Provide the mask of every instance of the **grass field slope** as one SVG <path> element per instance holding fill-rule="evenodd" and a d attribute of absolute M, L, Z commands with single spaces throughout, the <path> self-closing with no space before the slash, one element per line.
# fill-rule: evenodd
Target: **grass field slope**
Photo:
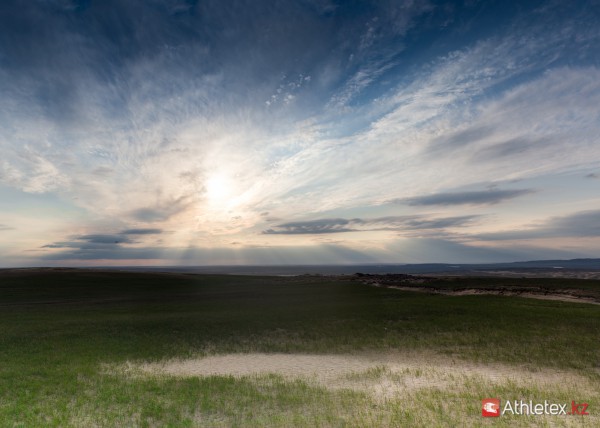
<path fill-rule="evenodd" d="M 548 426 L 600 427 L 600 305 L 485 294 L 448 295 L 378 287 L 347 277 L 276 277 L 125 272 L 64 269 L 16 269 L 0 271 L 0 427 L 186 427 L 321 426 L 325 427 Z M 505 414 L 496 418 L 482 418 L 481 399 L 498 397 L 503 405 L 508 401 L 567 404 L 587 402 L 587 415 L 527 415 Z M 462 288 L 530 287 L 578 290 L 587 295 L 598 296 L 600 281 L 524 279 L 468 278 Z M 453 277 L 451 287 L 461 288 L 461 279 Z"/>

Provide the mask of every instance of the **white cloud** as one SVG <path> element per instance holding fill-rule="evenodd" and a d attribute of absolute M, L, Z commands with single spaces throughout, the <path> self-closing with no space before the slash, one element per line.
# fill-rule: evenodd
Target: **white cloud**
<path fill-rule="evenodd" d="M 580 51 L 592 50 L 600 30 L 567 23 L 557 31 L 519 21 L 502 33 L 431 61 L 376 100 L 361 99 L 365 89 L 401 65 L 392 54 L 375 50 L 377 39 L 383 37 L 384 21 L 372 21 L 357 40 L 361 42 L 349 63 L 357 64 L 348 75 L 340 55 L 314 60 L 319 69 L 250 81 L 238 63 L 195 72 L 171 64 L 183 60 L 173 47 L 127 62 L 112 79 L 101 80 L 93 72 L 82 70 L 56 80 L 72 80 L 64 117 L 34 97 L 41 86 L 36 76 L 19 78 L 0 109 L 0 182 L 30 192 L 56 192 L 74 198 L 96 223 L 116 219 L 133 227 L 139 222 L 179 231 L 163 239 L 173 242 L 211 235 L 259 234 L 265 224 L 264 211 L 290 222 L 308 214 L 376 204 L 396 198 L 408 198 L 514 179 L 523 179 L 581 168 L 600 168 L 599 123 L 600 71 L 596 66 L 557 66 L 576 37 Z M 427 7 L 407 1 L 402 9 L 391 2 L 385 7 L 395 19 L 394 36 L 405 35 Z M 94 59 L 83 41 L 72 42 L 84 62 Z M 209 45 L 197 45 L 194 65 L 211 56 Z M 216 182 L 227 195 L 226 201 L 212 196 Z M 180 2 L 172 2 L 173 11 L 179 10 Z"/>

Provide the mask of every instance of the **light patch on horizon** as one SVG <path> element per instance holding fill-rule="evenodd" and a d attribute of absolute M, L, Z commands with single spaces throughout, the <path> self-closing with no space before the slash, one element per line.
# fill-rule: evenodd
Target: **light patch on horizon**
<path fill-rule="evenodd" d="M 10 207 L 0 213 L 0 255 L 7 264 L 132 262 L 204 264 L 209 260 L 253 263 L 257 261 L 295 263 L 301 260 L 414 262 L 415 255 L 406 254 L 404 241 L 420 249 L 420 261 L 471 261 L 479 248 L 502 261 L 562 252 L 557 240 L 570 239 L 567 254 L 600 258 L 600 242 L 583 240 L 580 230 L 555 220 L 563 218 L 583 225 L 600 201 L 597 177 L 600 170 L 600 7 L 590 0 L 517 8 L 501 2 L 458 4 L 450 11 L 436 2 L 368 2 L 360 9 L 347 4 L 329 8 L 295 2 L 240 2 L 230 8 L 210 1 L 170 7 L 133 1 L 130 5 L 74 2 L 6 4 L 7 14 L 0 17 L 0 93 L 0 185 L 12 189 Z M 525 249 L 518 239 L 498 239 L 511 231 L 522 236 L 529 228 L 536 231 Z M 139 230 L 112 244 L 93 242 L 79 237 L 115 237 L 128 230 Z M 49 195 L 58 195 L 52 206 L 60 213 L 43 214 Z M 121 11 L 118 21 L 110 8 Z"/>

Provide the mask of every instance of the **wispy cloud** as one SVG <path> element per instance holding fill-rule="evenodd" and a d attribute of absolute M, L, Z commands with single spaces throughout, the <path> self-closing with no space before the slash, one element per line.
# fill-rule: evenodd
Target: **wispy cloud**
<path fill-rule="evenodd" d="M 527 197 L 536 188 L 535 203 L 549 201 L 557 185 L 547 177 L 596 171 L 600 166 L 598 107 L 600 103 L 600 72 L 597 61 L 600 43 L 599 10 L 595 2 L 549 2 L 540 6 L 503 7 L 495 28 L 478 20 L 479 13 L 496 22 L 482 4 L 447 9 L 433 2 L 385 1 L 355 3 L 304 1 L 239 1 L 226 6 L 213 1 L 118 2 L 59 1 L 7 3 L 0 15 L 0 150 L 0 184 L 38 196 L 51 195 L 82 212 L 76 227 L 70 222 L 46 227 L 58 236 L 76 236 L 64 240 L 64 248 L 112 244 L 83 239 L 98 230 L 139 243 L 119 241 L 118 247 L 153 245 L 152 239 L 165 239 L 167 247 L 211 246 L 222 234 L 227 242 L 280 239 L 269 235 L 300 235 L 383 230 L 439 231 L 471 224 L 456 207 L 471 205 L 469 214 L 496 214 L 494 228 L 512 227 L 505 206 L 517 206 L 529 214 L 563 216 L 565 204 L 533 206 Z M 515 180 L 529 181 L 516 190 L 456 191 L 506 184 Z M 408 215 L 385 220 L 382 206 L 395 199 L 395 212 Z M 294 219 L 300 214 L 318 220 L 269 224 L 269 218 Z M 573 192 L 583 210 L 592 204 L 593 195 Z M 14 245 L 24 249 L 39 239 L 30 237 Z M 439 207 L 434 216 L 419 210 L 433 206 Z M 2 223 L 19 225 L 3 213 Z M 564 229 L 558 222 L 546 226 Z"/>
<path fill-rule="evenodd" d="M 136 229 L 127 229 L 120 232 L 121 234 L 130 235 L 151 235 L 164 233 L 162 229 L 152 228 L 138 228 Z"/>
<path fill-rule="evenodd" d="M 573 213 L 567 216 L 553 217 L 539 224 L 527 229 L 504 231 L 476 235 L 475 237 L 484 240 L 515 240 L 562 237 L 575 237 L 579 238 L 588 237 L 600 237 L 600 211 L 594 210 Z"/>
<path fill-rule="evenodd" d="M 263 234 L 271 235 L 282 234 L 286 235 L 309 234 L 323 234 L 349 232 L 388 230 L 402 232 L 417 230 L 442 229 L 456 227 L 464 227 L 472 224 L 479 216 L 475 215 L 463 216 L 439 218 L 422 216 L 392 216 L 376 218 L 360 218 L 346 219 L 342 218 L 326 219 L 321 219 L 306 221 L 292 222 L 280 224 L 270 229 L 263 231 Z"/>
<path fill-rule="evenodd" d="M 334 233 L 338 233 L 354 231 L 356 229 L 350 228 L 354 224 L 362 224 L 361 219 L 353 219 L 349 220 L 340 218 L 335 219 L 322 219 L 309 221 L 285 223 L 278 225 L 274 228 L 263 231 L 263 234 L 313 234 Z"/>
<path fill-rule="evenodd" d="M 136 220 L 151 223 L 164 221 L 177 214 L 185 210 L 191 202 L 187 196 L 180 196 L 182 197 L 168 201 L 160 202 L 151 207 L 138 208 L 130 212 L 130 216 Z M 150 230 L 149 228 L 144 230 Z"/>
<path fill-rule="evenodd" d="M 141 30 L 134 40 L 143 50 L 112 59 L 109 54 L 116 40 L 101 32 L 99 50 L 80 45 L 79 35 L 51 33 L 46 44 L 68 41 L 58 61 L 72 72 L 70 90 L 76 94 L 66 101 L 80 117 L 69 137 L 57 131 L 52 122 L 64 124 L 64 118 L 46 118 L 43 110 L 31 124 L 23 123 L 32 111 L 11 117 L 9 129 L 33 129 L 33 135 L 21 135 L 18 141 L 28 144 L 29 155 L 19 158 L 6 149 L 4 175 L 14 185 L 30 191 L 56 190 L 78 195 L 78 203 L 92 210 L 126 211 L 146 222 L 161 222 L 173 217 L 168 208 L 174 199 L 188 196 L 191 206 L 203 204 L 202 184 L 211 177 L 210 165 L 233 166 L 234 175 L 243 174 L 245 182 L 258 183 L 249 192 L 264 195 L 261 199 L 249 195 L 246 209 L 270 209 L 269 200 L 282 200 L 294 210 L 303 208 L 300 201 L 327 209 L 388 198 L 392 183 L 407 182 L 416 194 L 431 191 L 439 181 L 430 179 L 424 171 L 435 168 L 451 187 L 498 177 L 499 171 L 521 177 L 558 167 L 563 169 L 581 161 L 576 151 L 563 150 L 572 140 L 584 144 L 597 129 L 586 117 L 580 117 L 581 127 L 552 149 L 541 143 L 524 156 L 516 146 L 518 141 L 543 141 L 544 136 L 561 134 L 566 125 L 562 115 L 563 105 L 573 105 L 576 116 L 585 113 L 598 95 L 593 71 L 562 70 L 539 80 L 525 81 L 516 92 L 477 106 L 477 114 L 456 117 L 456 106 L 465 103 L 476 106 L 474 97 L 514 77 L 536 71 L 551 58 L 564 55 L 564 44 L 577 30 L 569 24 L 548 39 L 543 20 L 476 43 L 433 61 L 428 69 L 418 71 L 408 85 L 393 86 L 384 97 L 360 110 L 373 119 L 370 127 L 340 141 L 326 136 L 340 132 L 334 123 L 321 124 L 310 131 L 282 110 L 265 112 L 252 103 L 230 98 L 234 92 L 248 99 L 267 99 L 274 88 L 281 87 L 281 78 L 275 78 L 270 89 L 245 80 L 245 91 L 232 92 L 230 86 L 238 71 L 229 57 L 210 58 L 205 48 L 210 42 L 192 28 L 195 18 L 183 16 L 173 21 L 161 19 L 160 9 L 144 9 L 143 18 L 152 22 L 156 35 Z M 390 34 L 404 35 L 430 6 L 407 4 L 381 6 L 381 17 L 362 29 L 342 27 L 337 30 L 323 26 L 304 12 L 274 10 L 256 22 L 262 22 L 274 13 L 294 14 L 298 28 L 275 27 L 269 40 L 262 40 L 255 29 L 247 33 L 255 44 L 246 52 L 267 55 L 266 64 L 286 65 L 290 39 L 282 36 L 287 31 L 315 32 L 300 50 L 319 56 L 306 63 L 308 68 L 341 61 L 341 52 L 331 56 L 332 45 L 317 49 L 320 36 L 330 36 L 326 43 L 335 43 L 332 31 L 369 41 L 370 54 L 355 52 L 358 67 L 354 73 L 340 67 L 349 84 L 338 87 L 335 78 L 324 88 L 319 72 L 302 74 L 314 76 L 297 96 L 313 98 L 320 93 L 345 98 L 365 75 L 375 79 L 393 63 L 384 59 Z M 92 65 L 104 61 L 113 82 L 109 85 L 81 64 L 81 54 Z M 222 16 L 216 6 L 198 5 L 217 22 L 229 18 L 240 21 L 232 15 Z M 33 93 L 41 78 L 18 81 L 22 92 Z M 157 37 L 165 37 L 166 44 L 151 57 L 146 50 Z M 433 150 L 455 150 L 451 159 L 429 159 Z M 137 29 L 140 25 L 132 10 L 124 9 L 124 19 Z M 348 185 L 346 178 L 349 174 L 361 180 L 361 187 Z M 178 26 L 190 27 L 192 37 L 184 37 Z M 308 188 L 311 199 L 294 197 Z M 587 95 L 585 100 L 577 95 L 583 82 Z M 543 158 L 532 171 L 530 158 Z M 276 49 L 262 49 L 270 41 L 277 41 Z M 256 123 L 280 124 L 258 130 Z M 98 174 L 110 173 L 110 180 L 98 180 Z M 501 153 L 504 161 L 495 163 L 494 152 Z M 110 17 L 100 14 L 98 20 L 110 24 Z M 342 51 L 352 54 L 351 39 Z M 525 168 L 510 167 L 516 158 Z M 247 65 L 257 68 L 262 61 L 253 60 Z M 250 16 L 259 16 L 263 9 L 259 6 Z M 586 38 L 588 44 L 596 37 L 592 31 Z M 354 120 L 352 111 L 341 123 Z M 85 133 L 85 144 L 74 143 Z M 220 32 L 214 34 L 216 42 L 222 43 Z M 294 77 L 286 75 L 284 82 L 294 82 Z M 452 173 L 459 168 L 465 172 L 459 176 Z M 525 33 L 530 42 L 522 44 Z M 482 165 L 472 165 L 473 157 Z M 45 24 L 45 32 L 54 28 Z M 245 42 L 235 38 L 242 48 Z"/>
<path fill-rule="evenodd" d="M 82 235 L 70 236 L 69 240 L 56 242 L 45 245 L 41 248 L 76 248 L 90 250 L 104 250 L 109 247 L 114 249 L 123 245 L 139 243 L 136 239 L 150 235 L 159 235 L 163 233 L 163 229 L 151 228 L 133 228 L 123 230 L 117 233 L 110 234 L 98 233 Z"/>
<path fill-rule="evenodd" d="M 70 241 L 63 241 L 45 245 L 41 248 L 70 248 L 95 249 L 104 249 L 108 246 L 112 247 L 123 244 L 128 244 L 134 242 L 129 238 L 121 234 L 92 234 L 88 235 L 73 236 Z"/>
<path fill-rule="evenodd" d="M 532 193 L 535 191 L 530 189 L 498 190 L 494 189 L 485 191 L 471 191 L 459 192 L 441 193 L 394 200 L 392 202 L 414 206 L 443 205 L 488 205 L 497 204 L 504 201 Z"/>

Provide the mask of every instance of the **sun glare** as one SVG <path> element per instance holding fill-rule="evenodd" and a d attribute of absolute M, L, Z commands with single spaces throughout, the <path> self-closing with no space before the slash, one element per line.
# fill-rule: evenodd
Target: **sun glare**
<path fill-rule="evenodd" d="M 234 195 L 234 184 L 229 177 L 223 174 L 214 174 L 208 178 L 205 184 L 205 193 L 207 200 L 211 205 L 222 208 L 228 205 Z"/>

